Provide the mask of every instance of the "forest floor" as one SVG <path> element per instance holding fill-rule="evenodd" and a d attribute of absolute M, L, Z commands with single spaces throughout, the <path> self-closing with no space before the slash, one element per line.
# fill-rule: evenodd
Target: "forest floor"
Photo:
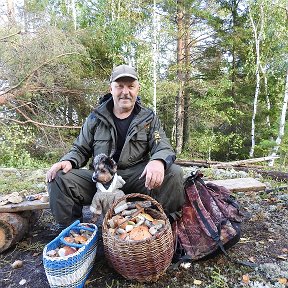
<path fill-rule="evenodd" d="M 242 235 L 240 240 L 235 246 L 228 250 L 229 256 L 234 259 L 253 262 L 257 265 L 255 269 L 236 264 L 221 254 L 210 260 L 193 262 L 190 267 L 180 267 L 176 269 L 170 269 L 155 283 L 139 283 L 125 279 L 111 268 L 106 261 L 103 255 L 97 255 L 93 269 L 85 285 L 86 288 L 99 287 L 105 287 L 109 288 L 116 287 L 144 288 L 149 287 L 178 287 L 195 288 L 199 287 L 212 288 L 232 288 L 243 287 L 266 288 L 281 288 L 288 287 L 288 190 L 281 191 L 277 190 L 273 192 L 239 192 L 235 195 L 245 215 L 245 219 L 242 225 Z M 24 287 L 43 288 L 49 287 L 42 260 L 42 253 L 44 246 L 56 236 L 53 230 L 54 221 L 49 209 L 46 209 L 26 237 L 15 246 L 0 254 L 0 288 Z M 38 189 L 43 189 L 43 171 L 25 171 L 13 170 L 0 173 L 0 185 L 9 187 L 9 175 L 15 180 L 18 176 L 22 179 L 35 179 L 30 181 Z M 22 268 L 12 269 L 11 264 L 16 260 L 20 260 L 24 262 Z M 267 179 L 257 179 L 267 184 Z M 25 191 L 29 191 L 28 185 Z M 0 190 L 0 194 L 6 193 Z"/>

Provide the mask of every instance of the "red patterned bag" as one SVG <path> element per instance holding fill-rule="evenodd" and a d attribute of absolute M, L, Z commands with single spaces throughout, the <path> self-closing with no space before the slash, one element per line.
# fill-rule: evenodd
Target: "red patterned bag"
<path fill-rule="evenodd" d="M 204 176 L 197 171 L 190 174 L 185 183 L 186 201 L 182 209 L 182 216 L 172 224 L 177 246 L 174 255 L 174 261 L 196 260 L 213 256 L 221 251 L 227 255 L 226 250 L 238 242 L 240 238 L 240 224 L 243 219 L 243 215 L 239 209 L 239 205 L 231 195 L 229 190 L 222 186 L 218 186 L 214 184 L 210 183 L 205 184 L 202 178 Z"/>

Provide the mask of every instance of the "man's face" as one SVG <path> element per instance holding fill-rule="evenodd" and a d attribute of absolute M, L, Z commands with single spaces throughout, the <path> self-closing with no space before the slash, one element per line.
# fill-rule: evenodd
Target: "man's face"
<path fill-rule="evenodd" d="M 140 87 L 139 82 L 129 77 L 118 78 L 115 82 L 112 82 L 110 86 L 110 91 L 113 97 L 114 103 L 114 109 L 119 112 L 127 112 L 131 111 L 134 107 L 138 94 Z"/>

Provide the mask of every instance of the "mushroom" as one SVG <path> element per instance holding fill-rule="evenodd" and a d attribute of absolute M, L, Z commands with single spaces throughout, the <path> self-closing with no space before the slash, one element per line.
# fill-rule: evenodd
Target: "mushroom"
<path fill-rule="evenodd" d="M 153 236 L 148 232 L 148 227 L 143 225 L 141 225 L 139 226 L 134 228 L 130 233 L 130 240 L 144 240 L 149 238 Z"/>
<path fill-rule="evenodd" d="M 15 204 L 22 202 L 23 200 L 22 196 L 20 196 L 18 192 L 14 192 L 9 195 L 8 196 L 7 200 L 12 203 Z"/>
<path fill-rule="evenodd" d="M 40 197 L 40 201 L 44 203 L 49 202 L 49 196 L 47 195 L 42 195 L 44 196 Z"/>
<path fill-rule="evenodd" d="M 162 224 L 158 224 L 153 226 L 149 229 L 149 232 L 153 235 L 154 235 L 159 231 L 160 231 L 163 226 Z"/>
<path fill-rule="evenodd" d="M 65 247 L 60 248 L 58 252 L 59 257 L 62 257 L 70 255 L 76 252 L 78 250 L 73 247 L 67 246 L 63 246 Z"/>
<path fill-rule="evenodd" d="M 74 238 L 74 239 L 76 243 L 85 244 L 87 242 L 87 238 L 86 237 L 82 235 L 79 235 Z"/>
<path fill-rule="evenodd" d="M 152 222 L 154 219 L 152 216 L 147 213 L 141 213 L 142 216 L 147 219 L 147 220 Z"/>
<path fill-rule="evenodd" d="M 128 234 L 128 233 L 125 232 L 125 233 L 119 235 L 119 239 L 125 240 Z"/>
<path fill-rule="evenodd" d="M 145 222 L 145 217 L 144 217 L 140 214 L 136 216 L 136 222 L 135 227 L 137 227 L 141 225 Z"/>
<path fill-rule="evenodd" d="M 125 228 L 126 232 L 129 232 L 133 230 L 134 226 L 135 225 L 131 225 L 127 224 Z"/>
<path fill-rule="evenodd" d="M 72 237 L 66 236 L 68 237 L 64 237 L 64 240 L 69 243 L 73 243 L 74 242 L 74 238 Z"/>
<path fill-rule="evenodd" d="M 50 257 L 55 257 L 60 254 L 58 254 L 59 248 L 56 249 L 54 250 L 55 249 L 47 251 L 46 255 Z"/>
<path fill-rule="evenodd" d="M 165 223 L 165 220 L 160 219 L 156 219 L 152 221 L 152 224 L 155 225 L 162 224 L 164 227 Z"/>
<path fill-rule="evenodd" d="M 23 266 L 23 261 L 19 260 L 15 260 L 11 265 L 11 266 L 13 269 L 20 268 Z"/>
<path fill-rule="evenodd" d="M 132 209 L 130 210 L 125 210 L 121 212 L 121 215 L 124 216 L 128 216 L 132 215 L 138 211 L 137 209 Z"/>

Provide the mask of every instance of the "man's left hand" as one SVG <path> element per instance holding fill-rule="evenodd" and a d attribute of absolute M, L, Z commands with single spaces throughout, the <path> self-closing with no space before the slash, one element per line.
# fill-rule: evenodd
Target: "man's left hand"
<path fill-rule="evenodd" d="M 164 177 L 164 163 L 160 160 L 151 160 L 146 166 L 139 179 L 146 175 L 145 187 L 149 189 L 150 190 L 160 187 L 163 181 Z"/>

